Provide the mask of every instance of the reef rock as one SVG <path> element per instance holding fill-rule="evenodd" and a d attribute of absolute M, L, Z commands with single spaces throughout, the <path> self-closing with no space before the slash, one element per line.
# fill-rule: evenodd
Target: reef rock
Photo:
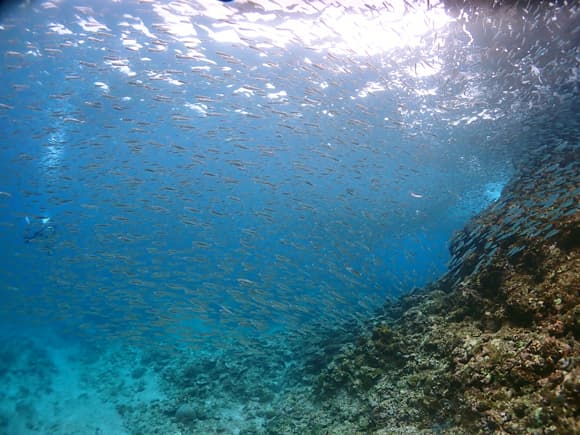
<path fill-rule="evenodd" d="M 500 199 L 453 237 L 449 272 L 437 282 L 423 290 L 417 290 L 386 306 L 357 344 L 345 347 L 322 372 L 317 381 L 317 395 L 328 409 L 338 402 L 356 404 L 359 413 L 371 416 L 359 430 L 375 433 L 387 433 L 394 428 L 413 426 L 418 431 L 445 433 L 511 433 L 565 434 L 580 433 L 580 370 L 578 363 L 580 292 L 580 153 L 579 147 L 562 144 L 553 150 L 540 149 L 505 188 Z"/>
<path fill-rule="evenodd" d="M 191 405 L 187 404 L 183 404 L 175 411 L 175 417 L 178 422 L 185 423 L 189 423 L 193 422 L 193 420 L 197 418 L 198 413 L 195 407 Z"/>

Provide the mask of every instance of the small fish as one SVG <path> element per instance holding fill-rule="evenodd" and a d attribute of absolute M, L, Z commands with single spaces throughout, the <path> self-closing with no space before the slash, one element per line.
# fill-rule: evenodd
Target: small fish
<path fill-rule="evenodd" d="M 423 195 L 421 194 L 416 193 L 411 191 L 410 193 L 411 197 L 416 198 L 423 198 Z"/>

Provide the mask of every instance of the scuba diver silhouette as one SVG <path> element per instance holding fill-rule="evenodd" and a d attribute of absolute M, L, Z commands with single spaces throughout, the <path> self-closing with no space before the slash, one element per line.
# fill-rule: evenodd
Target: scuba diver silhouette
<path fill-rule="evenodd" d="M 42 248 L 46 249 L 50 255 L 52 252 L 52 246 L 54 245 L 56 238 L 56 229 L 51 220 L 50 217 L 41 216 L 33 218 L 26 216 L 25 220 L 27 224 L 24 234 L 24 241 L 26 244 L 35 242 L 40 243 Z"/>

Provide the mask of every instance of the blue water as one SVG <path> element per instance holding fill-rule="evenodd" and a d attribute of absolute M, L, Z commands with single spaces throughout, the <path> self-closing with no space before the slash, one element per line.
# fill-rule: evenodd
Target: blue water
<path fill-rule="evenodd" d="M 441 5 L 386 17 L 386 23 L 363 7 L 316 13 L 303 3 L 270 16 L 254 3 L 97 2 L 34 3 L 5 9 L 0 19 L 0 282 L 2 287 L 1 328 L 8 334 L 54 334 L 67 342 L 171 343 L 200 348 L 366 317 L 388 299 L 423 286 L 445 273 L 452 234 L 499 196 L 527 151 L 556 136 L 547 113 L 577 95 L 576 48 L 569 36 L 558 34 L 564 55 L 554 63 L 549 44 L 544 52 L 523 37 L 535 24 L 517 30 L 515 36 L 500 26 L 495 40 L 481 20 L 463 21 Z M 565 8 L 527 12 L 539 21 L 558 14 L 563 32 L 577 17 Z M 418 18 L 397 38 L 387 19 Z M 366 28 L 365 19 L 386 31 L 383 42 Z M 521 50 L 503 52 L 499 47 L 517 40 Z M 337 32 L 321 25 L 335 16 Z"/>

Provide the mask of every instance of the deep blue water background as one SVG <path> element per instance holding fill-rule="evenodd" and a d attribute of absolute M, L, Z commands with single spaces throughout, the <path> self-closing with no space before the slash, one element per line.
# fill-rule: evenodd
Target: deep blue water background
<path fill-rule="evenodd" d="M 296 45 L 269 49 L 267 59 L 249 48 L 202 38 L 201 51 L 216 64 L 174 57 L 181 43 L 164 34 L 169 46 L 166 52 L 129 51 L 121 45 L 123 13 L 139 16 L 149 28 L 160 19 L 144 5 L 129 3 L 95 6 L 97 19 L 109 27 L 110 36 L 92 35 L 75 25 L 83 12 L 63 4 L 57 9 L 30 8 L 5 13 L 0 45 L 3 57 L 0 119 L 0 192 L 0 228 L 2 301 L 2 322 L 5 329 L 40 328 L 71 336 L 166 340 L 169 336 L 197 343 L 295 328 L 314 322 L 333 324 L 352 316 L 366 316 L 388 299 L 434 280 L 445 271 L 451 234 L 497 197 L 514 169 L 513 161 L 529 136 L 519 135 L 513 119 L 453 122 L 491 105 L 484 91 L 464 105 L 454 104 L 468 92 L 465 82 L 456 96 L 449 81 L 477 82 L 479 65 L 460 64 L 461 76 L 447 73 L 422 78 L 404 77 L 406 69 L 394 61 L 406 50 L 371 56 L 337 58 Z M 56 229 L 56 237 L 25 244 L 26 217 L 48 216 Z M 136 75 L 130 77 L 107 64 L 105 56 L 124 58 Z M 370 83 L 383 81 L 387 90 L 361 97 L 359 93 Z M 53 22 L 63 23 L 76 34 L 59 35 L 46 29 Z M 267 98 L 265 93 L 285 90 L 285 99 Z M 242 62 L 230 63 L 215 52 L 224 51 Z M 207 104 L 207 114 L 189 108 L 188 104 Z M 234 92 L 244 85 L 259 89 L 248 94 Z M 419 89 L 440 89 L 436 95 L 420 95 Z M 212 25 L 210 18 L 194 17 L 194 22 Z M 202 65 L 211 67 L 201 73 L 191 70 Z M 168 82 L 168 78 L 184 81 L 180 86 Z M 278 67 L 263 67 L 265 61 L 276 63 Z"/>

